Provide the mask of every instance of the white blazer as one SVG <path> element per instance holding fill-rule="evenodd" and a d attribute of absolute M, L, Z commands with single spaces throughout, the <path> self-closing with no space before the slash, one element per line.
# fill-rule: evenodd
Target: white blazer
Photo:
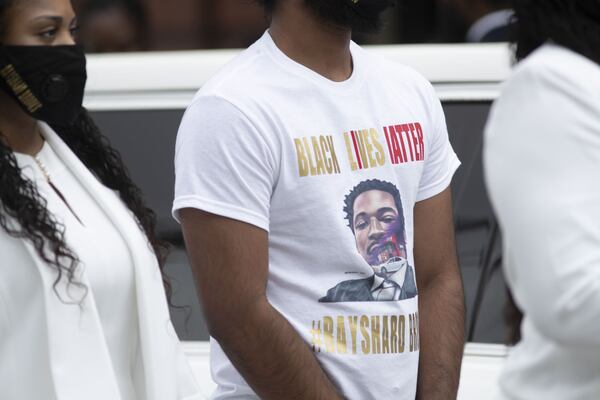
<path fill-rule="evenodd" d="M 81 306 L 63 303 L 52 289 L 58 273 L 39 257 L 30 242 L 10 236 L 0 228 L 0 400 L 120 400 L 120 395 L 91 290 Z M 98 203 L 122 235 L 133 257 L 139 329 L 140 352 L 132 378 L 140 400 L 196 400 L 201 398 L 187 361 L 171 322 L 157 261 L 146 239 L 131 214 L 115 193 L 103 186 L 72 152 L 64 142 L 46 124 L 41 124 L 42 132 L 47 142 L 79 181 Z M 16 223 L 4 214 L 0 205 L 0 218 L 6 218 L 8 223 Z M 89 287 L 84 271 L 78 279 Z"/>

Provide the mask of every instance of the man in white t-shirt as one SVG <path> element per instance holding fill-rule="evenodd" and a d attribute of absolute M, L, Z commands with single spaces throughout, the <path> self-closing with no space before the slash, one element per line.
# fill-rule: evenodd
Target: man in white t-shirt
<path fill-rule="evenodd" d="M 218 387 L 212 399 L 233 399 L 455 399 L 463 345 L 464 305 L 462 287 L 456 259 L 449 186 L 459 162 L 449 142 L 442 107 L 431 85 L 415 71 L 365 52 L 350 40 L 352 30 L 373 30 L 379 26 L 381 13 L 392 3 L 387 0 L 278 0 L 264 2 L 273 17 L 269 32 L 220 71 L 198 93 L 184 116 L 177 138 L 174 214 L 181 222 L 211 337 L 211 370 Z"/>

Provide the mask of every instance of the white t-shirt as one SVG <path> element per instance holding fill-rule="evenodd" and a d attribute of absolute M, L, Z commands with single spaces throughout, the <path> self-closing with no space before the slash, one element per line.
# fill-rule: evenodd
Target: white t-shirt
<path fill-rule="evenodd" d="M 130 252 L 119 232 L 97 203 L 63 163 L 53 150 L 47 141 L 37 156 L 39 163 L 31 156 L 15 153 L 17 161 L 25 176 L 35 182 L 39 192 L 47 201 L 47 207 L 50 212 L 65 228 L 65 239 L 68 246 L 77 256 L 80 261 L 80 267 L 90 284 L 89 290 L 94 302 L 87 302 L 88 306 L 95 304 L 111 359 L 114 373 L 121 395 L 121 400 L 133 400 L 137 399 L 132 377 L 135 361 L 139 350 L 134 273 Z M 67 201 L 68 205 L 48 183 L 42 168 L 46 169 L 52 183 Z M 14 285 L 30 285 L 35 282 L 13 282 Z M 75 325 L 64 329 L 78 329 Z M 76 307 L 76 305 L 66 305 L 66 307 Z"/>
<path fill-rule="evenodd" d="M 415 202 L 432 197 L 448 187 L 459 162 L 450 145 L 441 105 L 431 85 L 413 70 L 369 55 L 355 44 L 351 44 L 354 72 L 348 80 L 335 83 L 286 57 L 267 34 L 220 71 L 199 92 L 183 118 L 176 145 L 176 181 L 174 211 L 190 207 L 252 224 L 269 232 L 269 270 L 267 297 L 271 304 L 282 313 L 311 348 L 327 374 L 349 400 L 374 398 L 415 399 L 419 355 L 417 292 L 413 254 L 413 209 Z M 213 340 L 211 358 L 213 376 L 219 386 L 213 398 L 257 398 Z"/>
<path fill-rule="evenodd" d="M 485 135 L 485 171 L 491 199 L 503 232 L 505 276 L 518 305 L 523 311 L 522 341 L 511 351 L 500 380 L 502 399 L 546 399 L 579 400 L 600 399 L 600 66 L 587 58 L 559 46 L 546 44 L 520 63 L 493 108 Z"/>

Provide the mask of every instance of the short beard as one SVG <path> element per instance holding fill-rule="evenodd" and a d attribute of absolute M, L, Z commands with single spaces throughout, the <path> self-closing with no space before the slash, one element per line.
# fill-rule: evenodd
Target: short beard
<path fill-rule="evenodd" d="M 303 0 L 309 9 L 313 11 L 318 18 L 327 23 L 347 28 L 356 33 L 377 33 L 383 28 L 383 12 L 396 4 L 396 0 L 359 0 L 356 4 L 351 0 Z"/>

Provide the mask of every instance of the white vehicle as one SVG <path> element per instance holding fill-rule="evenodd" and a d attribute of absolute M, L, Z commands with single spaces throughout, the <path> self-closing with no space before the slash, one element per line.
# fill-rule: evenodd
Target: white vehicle
<path fill-rule="evenodd" d="M 484 189 L 481 167 L 481 134 L 491 102 L 498 96 L 500 83 L 509 75 L 511 59 L 507 44 L 483 44 L 479 45 L 421 45 L 368 47 L 369 50 L 414 67 L 433 83 L 444 105 L 452 144 L 463 163 L 453 183 L 458 248 L 467 302 L 467 312 L 470 341 L 465 348 L 459 400 L 483 400 L 492 398 L 497 386 L 496 381 L 508 348 L 503 345 L 504 330 L 501 315 L 505 290 L 499 267 L 498 235 Z M 189 306 L 191 313 L 188 320 L 185 312 L 173 311 L 173 319 L 180 336 L 186 340 L 185 348 L 203 391 L 208 395 L 214 387 L 209 371 L 208 335 L 202 318 L 178 225 L 171 219 L 170 212 L 174 179 L 173 164 L 174 143 L 180 118 L 195 93 L 211 75 L 236 54 L 237 50 L 140 53 L 89 56 L 88 65 L 89 78 L 85 102 L 103 131 L 121 152 L 134 178 L 144 190 L 150 204 L 158 213 L 160 235 L 176 245 L 168 266 L 170 274 L 175 276 L 175 303 Z"/>
<path fill-rule="evenodd" d="M 407 263 L 407 259 L 400 257 L 392 257 L 385 262 L 376 267 L 372 266 L 375 272 L 375 274 L 385 279 L 387 279 L 404 267 Z"/>

